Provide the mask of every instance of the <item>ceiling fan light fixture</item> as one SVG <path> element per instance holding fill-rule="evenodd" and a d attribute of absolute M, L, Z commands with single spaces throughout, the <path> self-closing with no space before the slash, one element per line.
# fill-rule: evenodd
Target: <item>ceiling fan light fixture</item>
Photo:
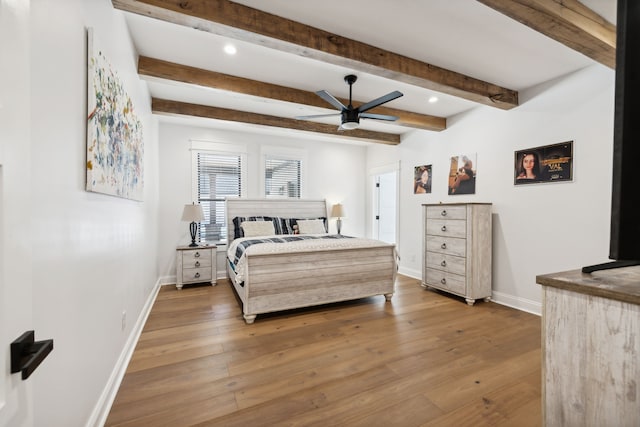
<path fill-rule="evenodd" d="M 343 124 L 342 122 L 341 128 L 345 130 L 351 130 L 355 129 L 359 127 L 359 123 L 357 122 L 344 122 Z"/>
<path fill-rule="evenodd" d="M 338 129 L 341 130 L 352 130 L 359 127 L 360 118 L 372 119 L 390 121 L 396 121 L 398 117 L 390 115 L 368 113 L 367 111 L 404 95 L 400 91 L 395 91 L 354 108 L 352 102 L 352 87 L 358 77 L 354 75 L 347 75 L 344 79 L 349 86 L 349 102 L 347 106 L 325 90 L 316 91 L 316 94 L 340 111 L 341 120 L 341 124 Z M 328 116 L 329 115 L 312 115 L 308 116 L 299 116 L 295 119 L 309 119 Z"/>

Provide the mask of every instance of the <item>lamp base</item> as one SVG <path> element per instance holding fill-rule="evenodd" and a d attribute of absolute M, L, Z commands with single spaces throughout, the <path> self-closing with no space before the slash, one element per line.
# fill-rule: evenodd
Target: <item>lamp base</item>
<path fill-rule="evenodd" d="M 191 243 L 189 246 L 190 247 L 195 247 L 200 246 L 195 242 L 196 238 L 196 235 L 198 226 L 198 222 L 197 224 L 195 221 L 190 223 L 190 233 L 192 242 Z"/>
<path fill-rule="evenodd" d="M 341 233 L 341 229 L 342 221 L 339 217 L 336 221 L 337 230 L 337 234 L 340 235 Z"/>

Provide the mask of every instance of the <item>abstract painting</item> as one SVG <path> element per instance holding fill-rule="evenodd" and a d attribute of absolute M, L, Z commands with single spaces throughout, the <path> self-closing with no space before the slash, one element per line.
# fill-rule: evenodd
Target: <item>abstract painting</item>
<path fill-rule="evenodd" d="M 141 122 L 135 112 L 133 104 L 121 81 L 95 39 L 92 29 L 88 28 L 88 105 L 87 128 L 87 191 L 96 192 L 139 201 L 143 200 L 143 168 L 144 148 Z"/>

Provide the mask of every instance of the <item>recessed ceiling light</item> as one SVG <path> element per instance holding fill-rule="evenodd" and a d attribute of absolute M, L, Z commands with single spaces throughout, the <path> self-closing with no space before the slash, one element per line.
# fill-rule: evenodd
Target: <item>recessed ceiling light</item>
<path fill-rule="evenodd" d="M 435 96 L 431 96 L 428 100 L 429 103 L 434 103 L 438 101 L 438 98 Z"/>
<path fill-rule="evenodd" d="M 237 52 L 237 50 L 235 46 L 230 44 L 226 44 L 224 48 L 225 53 L 226 53 L 229 55 L 235 55 Z"/>

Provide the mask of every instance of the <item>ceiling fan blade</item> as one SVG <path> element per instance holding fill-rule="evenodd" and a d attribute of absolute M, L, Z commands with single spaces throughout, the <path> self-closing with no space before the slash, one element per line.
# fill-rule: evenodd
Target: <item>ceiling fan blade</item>
<path fill-rule="evenodd" d="M 321 90 L 316 92 L 316 94 L 332 105 L 339 110 L 346 109 L 348 108 L 341 103 L 341 102 L 328 92 L 325 90 Z"/>
<path fill-rule="evenodd" d="M 400 97 L 404 95 L 400 91 L 395 91 L 388 94 L 361 105 L 358 109 L 361 113 L 380 105 Z"/>
<path fill-rule="evenodd" d="M 296 116 L 295 119 L 302 120 L 309 119 L 320 118 L 329 117 L 340 116 L 340 113 L 332 113 L 330 114 L 311 115 L 303 116 Z"/>
<path fill-rule="evenodd" d="M 394 121 L 399 120 L 397 116 L 386 115 L 367 113 L 362 113 L 358 116 L 361 118 L 373 119 L 390 121 Z"/>

